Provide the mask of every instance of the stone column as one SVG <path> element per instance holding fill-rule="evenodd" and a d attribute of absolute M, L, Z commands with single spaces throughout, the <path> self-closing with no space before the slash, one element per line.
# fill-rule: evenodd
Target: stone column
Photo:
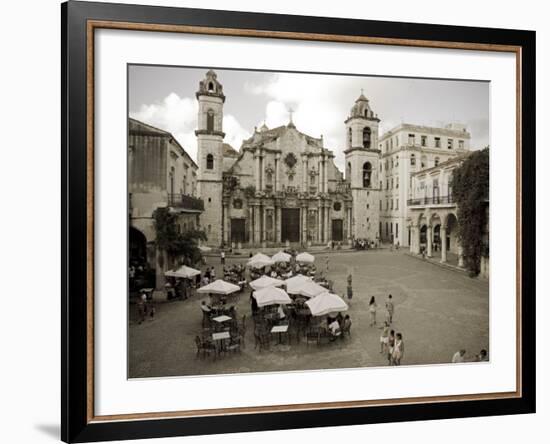
<path fill-rule="evenodd" d="M 260 182 L 260 158 L 259 149 L 256 149 L 255 154 L 254 152 L 255 168 L 255 183 L 256 191 L 260 191 L 261 187 Z"/>
<path fill-rule="evenodd" d="M 260 206 L 255 204 L 254 209 L 254 243 L 257 244 L 261 242 L 261 238 L 260 235 L 261 231 L 260 214 Z"/>
<path fill-rule="evenodd" d="M 319 173 L 319 191 L 320 193 L 324 193 L 324 156 L 322 156 L 320 161 L 319 168 L 320 168 Z"/>
<path fill-rule="evenodd" d="M 267 236 L 267 226 L 266 222 L 267 218 L 267 211 L 265 206 L 261 206 L 262 217 L 261 215 L 262 221 L 262 227 L 261 234 L 262 248 L 266 248 Z"/>
<path fill-rule="evenodd" d="M 306 154 L 302 154 L 301 159 L 302 157 L 302 192 L 306 193 L 307 189 L 307 156 Z"/>
<path fill-rule="evenodd" d="M 463 248 L 459 243 L 458 248 L 458 267 L 464 268 L 464 259 Z"/>
<path fill-rule="evenodd" d="M 352 240 L 354 236 L 353 229 L 353 208 L 349 208 L 348 211 L 348 215 L 349 233 L 349 238 L 351 242 L 351 238 Z"/>
<path fill-rule="evenodd" d="M 307 205 L 306 205 L 302 207 L 302 242 L 305 246 L 307 243 L 307 227 L 308 213 L 308 209 Z"/>
<path fill-rule="evenodd" d="M 251 244 L 253 243 L 254 235 L 254 227 L 253 223 L 254 211 L 254 207 L 251 205 L 249 205 L 248 210 L 248 243 Z"/>
<path fill-rule="evenodd" d="M 280 154 L 281 153 L 277 153 L 275 157 L 275 181 L 274 188 L 275 192 L 279 191 L 280 187 L 279 181 L 280 182 L 279 174 Z"/>
<path fill-rule="evenodd" d="M 324 169 L 323 176 L 323 181 L 324 193 L 327 193 L 328 191 L 328 162 L 326 157 L 324 157 L 323 166 L 323 171 Z"/>
<path fill-rule="evenodd" d="M 330 238 L 329 229 L 329 208 L 327 205 L 325 208 L 325 213 L 324 232 L 324 242 L 327 243 Z"/>
<path fill-rule="evenodd" d="M 275 217 L 276 225 L 275 238 L 277 243 L 281 243 L 281 210 L 280 206 L 277 205 L 275 209 Z"/>
<path fill-rule="evenodd" d="M 428 223 L 426 232 L 427 240 L 427 257 L 432 257 L 432 235 L 433 229 L 431 224 L 429 224 Z"/>
<path fill-rule="evenodd" d="M 324 209 L 321 203 L 320 202 L 318 209 L 318 221 L 317 219 L 318 225 L 318 241 L 319 243 L 323 243 L 324 237 L 323 225 L 324 215 Z"/>
<path fill-rule="evenodd" d="M 446 231 L 446 226 L 442 224 L 440 229 L 441 247 L 441 263 L 446 263 L 447 261 L 447 252 Z"/>

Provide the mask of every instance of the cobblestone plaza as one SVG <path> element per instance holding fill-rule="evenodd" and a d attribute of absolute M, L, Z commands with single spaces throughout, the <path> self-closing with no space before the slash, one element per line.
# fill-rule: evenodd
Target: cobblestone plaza
<path fill-rule="evenodd" d="M 458 349 L 466 349 L 466 359 L 472 358 L 482 349 L 489 350 L 489 282 L 484 279 L 467 277 L 466 273 L 445 267 L 411 256 L 405 250 L 393 251 L 384 249 L 375 251 L 322 253 L 316 254 L 317 267 L 325 272 L 326 257 L 329 257 L 329 272 L 324 274 L 334 282 L 334 291 L 345 298 L 346 276 L 352 272 L 354 294 L 348 312 L 352 321 L 351 336 L 321 345 L 306 343 L 304 337 L 297 341 L 294 336 L 289 344 L 278 344 L 275 336 L 268 351 L 255 348 L 253 321 L 251 317 L 249 289 L 230 298 L 228 303 L 236 305 L 239 319 L 246 315 L 245 347 L 236 353 L 226 353 L 215 359 L 211 357 L 201 358 L 196 356 L 195 338 L 202 331 L 202 313 L 199 305 L 204 296 L 196 295 L 186 300 L 170 302 L 156 301 L 155 319 L 138 324 L 135 303 L 129 305 L 128 356 L 129 378 L 220 374 L 382 366 L 388 365 L 385 355 L 380 354 L 380 327 L 386 316 L 384 304 L 388 294 L 392 294 L 395 305 L 395 314 L 391 328 L 402 333 L 406 350 L 401 365 L 450 363 L 453 355 Z M 375 296 L 378 304 L 378 326 L 370 327 L 368 304 L 371 296 Z M 207 258 L 207 266 L 215 266 L 218 277 L 223 275 L 220 260 L 218 256 Z M 247 257 L 242 259 L 228 258 L 227 263 L 246 262 Z"/>

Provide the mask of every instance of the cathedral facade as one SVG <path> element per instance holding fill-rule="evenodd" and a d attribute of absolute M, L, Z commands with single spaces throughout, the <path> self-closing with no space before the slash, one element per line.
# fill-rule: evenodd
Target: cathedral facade
<path fill-rule="evenodd" d="M 334 163 L 334 152 L 324 145 L 323 137 L 313 137 L 302 132 L 295 126 L 290 116 L 288 124 L 270 129 L 264 124 L 236 150 L 224 142 L 223 121 L 223 109 L 226 97 L 216 73 L 210 69 L 200 83 L 196 96 L 198 103 L 198 127 L 196 131 L 198 150 L 198 192 L 204 203 L 204 211 L 201 215 L 201 226 L 208 234 L 208 244 L 213 246 L 250 245 L 258 246 L 327 244 L 331 241 L 347 243 L 355 239 L 380 240 L 385 234 L 380 217 L 385 216 L 382 201 L 388 168 L 382 168 L 385 144 L 379 141 L 379 119 L 370 106 L 368 99 L 361 93 L 351 108 L 349 115 L 342 123 L 346 127 L 345 154 L 345 176 Z M 408 177 L 402 177 L 401 182 L 408 183 Z M 408 152 L 405 145 L 402 153 Z"/>

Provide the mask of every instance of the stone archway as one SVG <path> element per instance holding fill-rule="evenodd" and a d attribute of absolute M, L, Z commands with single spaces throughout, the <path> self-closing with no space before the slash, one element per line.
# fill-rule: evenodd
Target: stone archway
<path fill-rule="evenodd" d="M 462 253 L 460 244 L 458 238 L 458 221 L 456 215 L 451 212 L 446 215 L 443 223 L 441 236 L 442 238 L 442 249 L 441 262 L 448 262 L 455 265 L 462 266 Z"/>
<path fill-rule="evenodd" d="M 147 260 L 147 243 L 146 236 L 139 230 L 134 227 L 130 226 L 129 229 L 129 265 L 144 265 Z"/>
<path fill-rule="evenodd" d="M 438 213 L 432 213 L 429 219 L 427 234 L 427 253 L 428 257 L 439 256 L 440 248 L 440 239 L 441 231 L 442 219 Z"/>

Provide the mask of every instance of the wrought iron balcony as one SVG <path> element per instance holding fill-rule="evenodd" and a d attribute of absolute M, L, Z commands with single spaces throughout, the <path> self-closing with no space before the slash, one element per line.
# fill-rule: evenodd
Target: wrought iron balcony
<path fill-rule="evenodd" d="M 179 208 L 183 209 L 199 211 L 204 211 L 204 204 L 203 200 L 189 195 L 181 194 L 168 194 L 168 205 L 175 208 Z"/>
<path fill-rule="evenodd" d="M 454 199 L 452 195 L 445 196 L 438 196 L 410 199 L 407 200 L 407 205 L 410 206 L 437 205 L 451 204 L 455 203 Z"/>

